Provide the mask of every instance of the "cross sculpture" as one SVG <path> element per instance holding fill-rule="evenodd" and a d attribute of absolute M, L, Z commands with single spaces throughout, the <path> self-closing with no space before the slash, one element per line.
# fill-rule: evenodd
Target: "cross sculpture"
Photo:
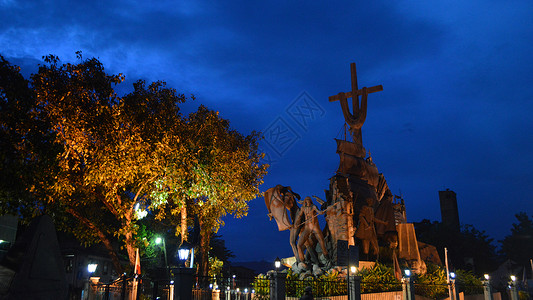
<path fill-rule="evenodd" d="M 362 143 L 362 136 L 361 129 L 366 119 L 367 107 L 367 97 L 369 93 L 379 92 L 383 90 L 382 85 L 373 86 L 373 87 L 358 89 L 356 69 L 356 63 L 350 63 L 351 73 L 351 78 L 352 92 L 340 92 L 339 94 L 329 97 L 329 102 L 340 101 L 345 121 L 349 125 L 349 129 L 356 147 L 363 153 L 365 152 Z M 347 99 L 352 97 L 353 113 L 350 112 Z M 359 105 L 359 96 L 361 96 L 361 105 Z"/>

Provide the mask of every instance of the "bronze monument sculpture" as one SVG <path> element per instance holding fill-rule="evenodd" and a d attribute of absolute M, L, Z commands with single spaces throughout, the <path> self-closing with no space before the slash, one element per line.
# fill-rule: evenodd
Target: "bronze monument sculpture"
<path fill-rule="evenodd" d="M 329 190 L 325 190 L 326 200 L 313 196 L 321 206 L 319 210 L 313 203 L 311 197 L 305 197 L 303 203 L 296 201 L 301 198 L 289 187 L 278 185 L 263 192 L 270 219 L 275 218 L 279 231 L 290 230 L 290 242 L 295 258 L 295 263 L 291 266 L 296 273 L 321 273 L 319 269 L 326 270 L 347 262 L 341 262 L 342 253 L 348 246 L 359 246 L 363 259 L 379 258 L 379 245 L 392 250 L 392 259 L 396 259 L 399 252 L 410 265 L 419 266 L 419 272 L 424 272 L 424 264 L 417 249 L 413 252 L 410 244 L 406 248 L 401 239 L 417 242 L 410 224 L 406 224 L 405 207 L 399 196 L 393 196 L 383 175 L 378 170 L 372 159 L 363 146 L 361 129 L 366 119 L 368 94 L 384 90 L 381 85 L 359 89 L 357 81 L 356 64 L 351 63 L 351 84 L 352 90 L 329 97 L 329 102 L 340 101 L 345 121 L 348 126 L 352 141 L 336 139 L 340 163 L 335 175 L 330 178 Z M 326 224 L 321 231 L 317 217 L 325 213 Z M 348 98 L 352 98 L 352 110 L 348 104 Z M 402 233 L 399 240 L 398 231 Z"/>

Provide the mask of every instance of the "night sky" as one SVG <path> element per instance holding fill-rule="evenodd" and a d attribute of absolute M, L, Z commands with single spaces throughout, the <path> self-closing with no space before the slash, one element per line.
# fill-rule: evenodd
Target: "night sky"
<path fill-rule="evenodd" d="M 382 84 L 384 91 L 369 95 L 367 119 L 363 127 L 363 142 L 393 193 L 405 197 L 408 221 L 417 222 L 425 218 L 440 221 L 438 191 L 448 188 L 457 193 L 461 224 L 471 224 L 498 240 L 509 234 L 516 213 L 524 211 L 533 216 L 533 170 L 533 123 L 530 118 L 533 108 L 533 2 L 529 0 L 503 1 L 330 1 L 321 5 L 313 1 L 150 1 L 32 1 L 0 0 L 0 52 L 9 62 L 21 66 L 24 75 L 34 72 L 43 55 L 56 54 L 65 62 L 76 62 L 75 52 L 81 50 L 85 58 L 96 57 L 102 61 L 108 73 L 124 73 L 127 81 L 119 87 L 121 92 L 132 91 L 131 83 L 139 79 L 150 81 L 163 80 L 181 93 L 194 94 L 198 99 L 184 106 L 184 112 L 191 112 L 201 104 L 217 111 L 242 133 L 258 130 L 268 135 L 261 145 L 271 166 L 261 190 L 280 184 L 290 186 L 302 196 L 318 195 L 324 199 L 324 192 L 339 163 L 334 137 L 342 138 L 343 117 L 339 102 L 328 103 L 329 96 L 350 90 L 350 63 L 356 61 L 359 87 Z M 228 247 L 236 256 L 233 261 L 268 260 L 291 255 L 288 232 L 278 232 L 274 221 L 269 221 L 263 198 L 251 201 L 248 217 L 237 220 L 226 218 L 226 226 L 220 230 Z"/>

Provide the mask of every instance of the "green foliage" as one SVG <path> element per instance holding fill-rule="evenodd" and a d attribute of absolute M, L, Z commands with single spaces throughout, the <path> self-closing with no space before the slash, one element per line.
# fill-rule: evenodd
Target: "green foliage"
<path fill-rule="evenodd" d="M 30 82 L 20 74 L 20 68 L 12 65 L 0 55 L 0 214 L 12 214 L 21 216 L 23 222 L 27 222 L 47 209 L 43 200 L 44 196 L 41 190 L 36 187 L 44 183 L 49 183 L 53 178 L 55 158 L 58 151 L 57 147 L 43 147 L 54 137 L 45 123 L 34 117 L 41 113 L 35 109 L 35 94 L 30 86 Z"/>
<path fill-rule="evenodd" d="M 401 284 L 394 275 L 394 270 L 393 268 L 380 263 L 376 263 L 371 269 L 366 268 L 360 271 L 358 276 L 361 276 L 361 293 L 371 293 L 391 291 L 401 290 Z"/>
<path fill-rule="evenodd" d="M 215 257 L 209 257 L 209 269 L 208 276 L 211 278 L 213 278 L 217 276 L 221 276 L 224 263 L 220 260 Z"/>
<path fill-rule="evenodd" d="M 519 295 L 519 299 L 522 300 L 526 300 L 531 299 L 529 293 L 525 291 L 518 291 Z"/>
<path fill-rule="evenodd" d="M 428 264 L 426 274 L 414 276 L 415 284 L 415 293 L 433 299 L 438 299 L 443 298 L 447 295 L 448 291 L 448 287 L 446 277 L 446 272 L 443 267 L 432 264 Z"/>
<path fill-rule="evenodd" d="M 209 255 L 225 263 L 228 263 L 229 259 L 233 257 L 234 257 L 233 252 L 226 248 L 224 239 L 223 239 L 221 235 L 215 234 L 214 233 L 211 237 L 210 242 L 210 248 Z"/>
<path fill-rule="evenodd" d="M 462 291 L 467 295 L 483 294 L 483 284 L 480 278 L 475 275 L 471 271 L 457 270 L 456 274 L 457 276 L 456 283 L 458 291 Z"/>
<path fill-rule="evenodd" d="M 323 297 L 339 295 L 346 295 L 347 291 L 347 280 L 346 276 L 335 271 L 330 272 L 322 275 L 317 278 L 310 276 L 302 280 L 290 269 L 287 271 L 286 290 L 287 296 L 296 297 L 300 297 L 307 286 L 312 287 L 314 297 Z M 378 293 L 402 290 L 402 283 L 394 277 L 394 268 L 383 264 L 377 263 L 373 268 L 361 270 L 358 274 L 361 278 L 361 293 Z M 410 279 L 414 281 L 416 294 L 433 299 L 441 299 L 447 297 L 448 293 L 448 286 L 446 278 L 446 272 L 444 267 L 432 264 L 428 264 L 427 273 L 422 275 L 415 275 Z M 468 295 L 483 293 L 483 286 L 481 280 L 469 271 L 458 270 L 456 282 L 457 288 L 459 292 L 463 292 Z M 268 290 L 269 282 L 268 277 L 264 275 L 260 275 L 255 278 L 254 285 L 255 290 L 261 295 L 268 296 L 269 288 Z"/>
<path fill-rule="evenodd" d="M 253 299 L 262 299 L 260 300 L 266 299 L 264 300 L 269 299 L 270 291 L 270 281 L 267 275 L 259 274 L 261 275 L 256 276 L 253 283 L 252 284 L 253 288 L 255 291 L 255 298 Z"/>

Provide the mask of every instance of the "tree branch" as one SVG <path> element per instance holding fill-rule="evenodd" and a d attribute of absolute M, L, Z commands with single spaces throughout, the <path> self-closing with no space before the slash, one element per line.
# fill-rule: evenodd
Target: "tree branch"
<path fill-rule="evenodd" d="M 95 232 L 98 236 L 108 251 L 108 253 L 113 262 L 115 269 L 118 274 L 122 274 L 123 270 L 122 266 L 114 249 L 109 239 L 104 232 L 99 229 L 96 225 L 87 218 L 83 216 L 76 211 L 71 208 L 67 208 L 66 211 L 72 215 L 80 221 L 87 227 Z"/>

